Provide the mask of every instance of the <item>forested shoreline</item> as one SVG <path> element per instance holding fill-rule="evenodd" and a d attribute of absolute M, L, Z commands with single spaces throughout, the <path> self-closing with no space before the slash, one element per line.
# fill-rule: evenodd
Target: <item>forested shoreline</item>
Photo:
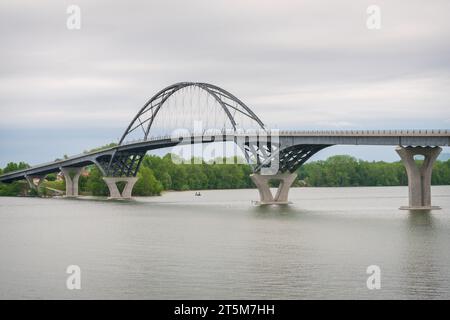
<path fill-rule="evenodd" d="M 181 160 L 173 161 L 173 156 L 169 154 L 163 157 L 151 155 L 146 155 L 141 165 L 138 175 L 139 179 L 133 190 L 133 196 L 155 196 L 166 190 L 184 191 L 189 190 L 220 189 L 239 189 L 255 187 L 249 176 L 252 172 L 250 166 L 235 158 L 231 159 L 219 159 L 207 162 L 193 159 L 188 163 L 178 164 Z M 293 186 L 318 187 L 394 186 L 402 186 L 407 185 L 407 178 L 405 169 L 401 162 L 365 161 L 344 155 L 336 155 L 322 161 L 313 161 L 305 164 L 297 170 L 298 178 Z M 101 173 L 95 165 L 86 168 L 86 173 L 80 177 L 79 184 L 80 195 L 108 196 L 108 190 Z M 38 192 L 29 189 L 28 184 L 24 181 L 18 181 L 8 184 L 0 183 L 0 196 L 38 195 Z M 450 160 L 445 161 L 437 161 L 434 166 L 432 180 L 432 185 L 450 185 Z M 50 194 L 49 190 L 55 189 L 65 191 L 64 179 L 57 179 L 57 174 L 49 174 L 39 191 L 39 195 L 45 196 Z M 9 163 L 4 169 L 0 169 L 0 175 L 29 167 L 26 163 Z M 422 161 L 417 161 L 418 165 Z"/>

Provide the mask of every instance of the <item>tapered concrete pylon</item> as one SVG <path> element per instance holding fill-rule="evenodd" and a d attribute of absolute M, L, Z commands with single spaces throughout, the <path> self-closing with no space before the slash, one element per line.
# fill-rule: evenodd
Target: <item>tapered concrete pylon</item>
<path fill-rule="evenodd" d="M 431 184 L 432 168 L 434 163 L 442 149 L 439 147 L 404 147 L 400 146 L 396 148 L 396 152 L 399 154 L 406 169 L 408 178 L 409 198 L 409 206 L 402 207 L 399 209 L 412 210 L 423 210 L 440 209 L 439 207 L 431 205 Z M 415 154 L 424 156 L 423 163 L 419 168 L 414 159 Z"/>
<path fill-rule="evenodd" d="M 257 187 L 260 195 L 260 204 L 264 205 L 269 204 L 288 204 L 288 195 L 290 187 L 297 177 L 297 173 L 282 173 L 274 175 L 263 175 L 254 173 L 250 175 L 250 177 Z M 279 180 L 280 182 L 278 189 L 275 196 L 271 193 L 269 185 L 269 180 Z"/>
<path fill-rule="evenodd" d="M 132 190 L 134 186 L 138 179 L 137 177 L 103 177 L 103 179 L 107 185 L 110 193 L 110 195 L 109 199 L 131 199 L 132 197 Z M 125 182 L 126 184 L 121 194 L 117 186 L 117 182 Z"/>
<path fill-rule="evenodd" d="M 76 197 L 79 195 L 78 184 L 79 178 L 83 169 L 82 167 L 61 167 L 60 169 L 64 176 L 66 188 L 66 192 L 65 196 L 68 197 Z"/>
<path fill-rule="evenodd" d="M 31 176 L 27 176 L 29 175 L 25 176 L 25 177 L 31 189 L 33 189 L 37 191 L 39 191 L 39 189 L 40 185 L 44 182 L 45 178 L 45 175 Z M 34 183 L 34 179 L 38 179 L 38 180 L 37 184 Z"/>

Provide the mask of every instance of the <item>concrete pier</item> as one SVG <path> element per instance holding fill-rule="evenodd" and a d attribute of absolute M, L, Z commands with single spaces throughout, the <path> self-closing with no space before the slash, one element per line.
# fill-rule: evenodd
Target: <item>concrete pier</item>
<path fill-rule="evenodd" d="M 132 190 L 134 186 L 138 179 L 137 177 L 103 177 L 103 179 L 107 185 L 110 193 L 110 195 L 109 199 L 131 199 L 132 197 Z M 125 182 L 126 184 L 122 192 L 120 192 L 117 186 L 118 181 L 119 182 Z"/>
<path fill-rule="evenodd" d="M 38 191 L 39 191 L 40 185 L 44 182 L 46 175 L 36 175 L 30 176 L 26 175 L 25 178 L 29 185 L 31 189 Z M 34 182 L 35 179 L 38 179 L 38 183 L 36 185 Z"/>
<path fill-rule="evenodd" d="M 260 195 L 260 200 L 259 204 L 263 205 L 276 204 L 289 204 L 288 197 L 289 190 L 297 175 L 297 173 L 280 173 L 275 175 L 271 175 L 251 174 L 250 177 L 257 187 Z M 269 180 L 277 180 L 281 182 L 276 193 L 274 197 L 269 186 Z"/>
<path fill-rule="evenodd" d="M 66 197 L 76 197 L 79 195 L 78 188 L 78 183 L 80 175 L 83 169 L 83 167 L 61 167 L 60 169 L 64 176 L 66 188 Z"/>
<path fill-rule="evenodd" d="M 404 147 L 400 146 L 396 148 L 396 150 L 406 168 L 408 178 L 409 198 L 409 206 L 404 206 L 399 209 L 408 210 L 425 210 L 440 209 L 439 207 L 431 205 L 431 178 L 433 165 L 442 149 L 439 147 L 423 147 L 419 146 L 415 147 Z M 420 155 L 424 156 L 423 164 L 419 167 L 414 160 L 414 155 Z"/>

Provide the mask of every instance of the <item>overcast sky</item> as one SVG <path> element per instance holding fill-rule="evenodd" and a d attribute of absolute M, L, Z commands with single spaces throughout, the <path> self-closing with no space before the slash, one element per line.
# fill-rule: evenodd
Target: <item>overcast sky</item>
<path fill-rule="evenodd" d="M 237 0 L 173 1 L 41 1 L 1 0 L 0 5 L 0 167 L 11 161 L 26 161 L 32 164 L 52 160 L 64 154 L 76 154 L 86 149 L 117 140 L 139 108 L 156 92 L 166 86 L 179 81 L 198 81 L 216 84 L 238 96 L 270 127 L 301 129 L 450 128 L 450 1 L 368 1 L 362 0 L 340 1 Z M 392 147 L 336 147 L 323 152 L 322 156 L 344 152 L 363 158 L 393 160 L 398 159 Z M 367 7 L 374 4 L 381 8 L 381 30 L 371 30 L 366 27 Z M 81 8 L 81 30 L 68 30 L 66 9 L 73 3 Z"/>

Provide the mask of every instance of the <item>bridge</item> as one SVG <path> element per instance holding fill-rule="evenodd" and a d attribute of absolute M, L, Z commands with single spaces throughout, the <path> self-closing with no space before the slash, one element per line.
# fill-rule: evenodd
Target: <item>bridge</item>
<path fill-rule="evenodd" d="M 31 188 L 38 189 L 48 173 L 62 172 L 66 183 L 66 197 L 78 197 L 78 180 L 83 168 L 89 165 L 96 165 L 102 173 L 109 190 L 111 199 L 124 199 L 132 197 L 132 189 L 137 180 L 137 173 L 146 151 L 178 146 L 222 142 L 233 142 L 243 153 L 248 164 L 252 166 L 253 172 L 250 177 L 258 189 L 260 196 L 260 204 L 288 204 L 288 191 L 296 178 L 295 171 L 317 152 L 333 145 L 387 145 L 394 146 L 406 168 L 408 178 L 409 204 L 401 209 L 419 210 L 429 210 L 438 208 L 431 205 L 431 176 L 433 164 L 441 151 L 441 146 L 450 146 L 450 130 L 327 130 L 315 131 L 293 130 L 275 130 L 267 128 L 254 112 L 235 96 L 223 89 L 207 83 L 182 82 L 167 87 L 157 93 L 142 107 L 129 124 L 116 146 L 34 166 L 30 168 L 5 174 L 0 177 L 0 182 L 8 183 L 23 179 L 27 180 Z M 268 186 L 271 180 L 279 181 L 278 189 L 274 195 Z M 424 157 L 423 163 L 419 168 L 414 158 L 417 154 Z M 121 192 L 117 186 L 119 182 L 126 183 L 124 188 Z"/>

